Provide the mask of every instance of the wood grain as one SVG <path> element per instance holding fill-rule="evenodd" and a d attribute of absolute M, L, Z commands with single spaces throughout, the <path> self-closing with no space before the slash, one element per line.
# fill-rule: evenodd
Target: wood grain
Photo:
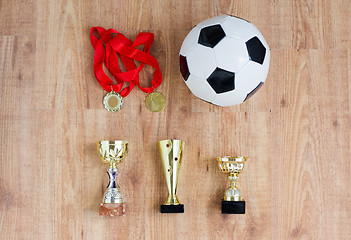
<path fill-rule="evenodd" d="M 264 239 L 349 239 L 351 232 L 351 139 L 351 74 L 351 33 L 349 29 L 350 2 L 346 0 L 273 1 L 269 0 L 230 1 L 226 0 L 206 1 L 137 0 L 127 1 L 16 0 L 0 2 L 0 134 L 1 138 L 0 165 L 0 239 Z M 223 108 L 208 104 L 193 96 L 182 81 L 178 69 L 178 53 L 183 40 L 191 28 L 200 21 L 219 14 L 232 14 L 249 20 L 261 30 L 271 48 L 271 66 L 266 84 L 253 98 L 241 105 Z M 156 34 L 151 53 L 159 60 L 165 83 L 158 89 L 166 95 L 168 102 L 165 110 L 159 113 L 151 113 L 143 106 L 146 95 L 137 88 L 127 97 L 122 111 L 112 114 L 102 108 L 101 100 L 104 92 L 95 80 L 92 67 L 93 51 L 89 39 L 89 28 L 95 26 L 114 27 L 133 40 L 140 31 L 150 31 Z M 95 141 L 114 139 L 129 140 L 130 152 L 125 162 L 120 165 L 119 183 L 127 201 L 126 217 L 106 218 L 98 216 L 99 204 L 107 181 L 106 168 L 97 155 Z M 185 214 L 164 215 L 159 213 L 159 206 L 166 198 L 166 188 L 156 141 L 178 137 L 186 142 L 184 158 L 179 180 L 179 198 L 185 205 Z M 228 183 L 225 175 L 220 173 L 215 160 L 218 155 L 245 155 L 250 157 L 238 182 L 247 203 L 247 215 L 220 215 L 220 203 Z M 147 82 L 150 77 L 146 72 L 142 76 Z"/>

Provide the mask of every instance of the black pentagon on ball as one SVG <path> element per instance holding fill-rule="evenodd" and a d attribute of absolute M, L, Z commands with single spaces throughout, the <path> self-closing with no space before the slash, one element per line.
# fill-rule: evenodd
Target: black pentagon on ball
<path fill-rule="evenodd" d="M 209 47 L 213 48 L 214 47 L 226 36 L 224 31 L 222 27 L 218 24 L 216 25 L 214 25 L 206 27 L 201 29 L 198 41 L 199 44 Z"/>
<path fill-rule="evenodd" d="M 248 94 L 247 95 L 244 101 L 244 102 L 252 96 L 261 88 L 264 83 L 265 82 L 261 82 Z"/>
<path fill-rule="evenodd" d="M 213 89 L 217 94 L 224 93 L 235 89 L 235 83 L 234 85 L 235 77 L 235 73 L 224 70 L 217 67 L 207 79 L 207 81 Z"/>
<path fill-rule="evenodd" d="M 190 74 L 187 63 L 186 57 L 181 55 L 180 56 L 180 71 L 185 82 L 188 78 Z"/>
<path fill-rule="evenodd" d="M 254 61 L 260 64 L 263 64 L 266 52 L 266 49 L 261 42 L 258 37 L 255 36 L 246 42 L 246 44 L 250 60 Z"/>

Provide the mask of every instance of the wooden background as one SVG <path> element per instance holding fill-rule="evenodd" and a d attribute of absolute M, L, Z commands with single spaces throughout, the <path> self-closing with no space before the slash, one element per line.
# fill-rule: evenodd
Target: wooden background
<path fill-rule="evenodd" d="M 351 66 L 350 4 L 348 0 L 283 0 L 195 1 L 179 0 L 78 1 L 68 0 L 0 0 L 0 122 L 1 149 L 0 170 L 0 239 L 220 239 L 350 239 L 351 230 L 350 129 L 351 78 L 348 70 Z M 250 20 L 262 32 L 271 48 L 271 66 L 266 83 L 253 98 L 241 105 L 224 108 L 213 106 L 194 97 L 183 82 L 178 69 L 178 53 L 183 40 L 191 28 L 202 20 L 220 14 L 231 14 Z M 125 105 L 119 113 L 109 113 L 102 106 L 102 98 L 105 94 L 93 75 L 93 51 L 89 38 L 89 29 L 94 26 L 117 29 L 133 40 L 139 31 L 152 31 L 156 36 L 151 52 L 159 61 L 165 79 L 159 90 L 166 95 L 168 102 L 165 110 L 159 113 L 151 113 L 144 106 L 145 93 L 136 88 L 125 100 Z M 107 183 L 106 167 L 98 157 L 95 145 L 96 140 L 129 140 L 131 153 L 120 167 L 119 182 L 127 202 L 126 217 L 106 218 L 98 216 L 99 204 Z M 167 193 L 156 142 L 167 138 L 179 138 L 186 142 L 184 157 L 179 180 L 179 198 L 185 205 L 185 214 L 160 214 L 159 206 L 166 198 Z M 218 155 L 249 155 L 249 160 L 239 180 L 239 186 L 247 203 L 247 215 L 220 215 L 220 203 L 228 182 L 226 176 L 219 172 L 215 159 Z M 144 73 L 145 82 L 151 76 Z"/>

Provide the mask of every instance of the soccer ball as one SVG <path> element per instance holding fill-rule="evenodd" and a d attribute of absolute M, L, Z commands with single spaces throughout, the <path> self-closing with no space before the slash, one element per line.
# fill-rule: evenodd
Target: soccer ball
<path fill-rule="evenodd" d="M 239 104 L 243 102 L 253 95 L 264 83 L 268 73 L 270 61 L 270 50 L 267 43 L 262 35 L 254 25 L 245 20 L 235 17 L 227 15 L 221 15 L 204 21 L 195 26 L 189 33 L 184 40 L 180 52 L 180 70 L 183 78 L 190 91 L 196 96 L 201 99 L 219 106 L 230 106 Z"/>

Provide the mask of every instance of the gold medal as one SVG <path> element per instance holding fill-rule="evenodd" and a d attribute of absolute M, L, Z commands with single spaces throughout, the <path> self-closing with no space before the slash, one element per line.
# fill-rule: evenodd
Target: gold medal
<path fill-rule="evenodd" d="M 122 96 L 118 93 L 113 91 L 111 91 L 104 96 L 103 100 L 103 104 L 106 110 L 111 111 L 109 112 L 114 112 L 118 111 L 122 108 L 123 104 L 123 100 Z"/>
<path fill-rule="evenodd" d="M 145 100 L 145 104 L 147 109 L 152 112 L 158 112 L 162 110 L 165 106 L 166 102 L 166 98 L 165 97 L 162 93 L 154 91 L 147 96 Z"/>

